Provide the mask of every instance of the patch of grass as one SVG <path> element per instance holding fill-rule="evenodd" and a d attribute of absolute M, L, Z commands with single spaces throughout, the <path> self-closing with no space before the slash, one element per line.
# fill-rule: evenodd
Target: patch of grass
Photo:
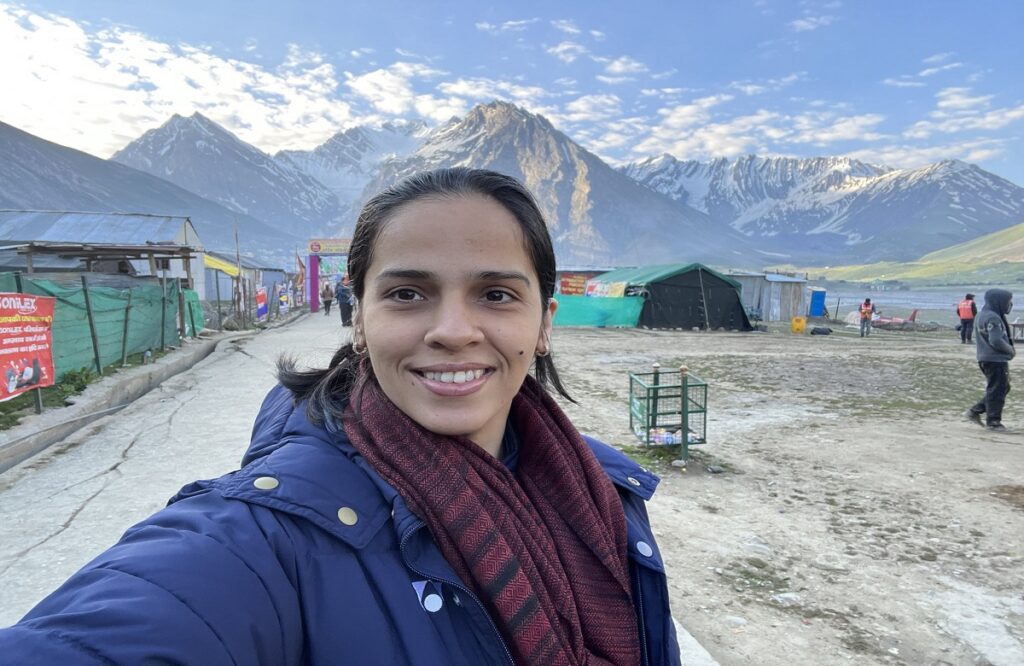
<path fill-rule="evenodd" d="M 86 367 L 66 372 L 56 384 L 41 389 L 43 405 L 44 409 L 64 407 L 70 397 L 80 394 L 90 384 L 101 378 L 92 368 Z M 22 418 L 35 413 L 35 400 L 34 391 L 30 391 L 4 402 L 0 402 L 0 431 L 16 427 Z M 125 368 L 142 364 L 144 353 L 130 354 Z M 121 363 L 118 361 L 103 368 L 106 376 L 122 369 Z M 152 361 L 171 353 L 169 349 L 162 352 L 155 348 L 152 352 Z"/>

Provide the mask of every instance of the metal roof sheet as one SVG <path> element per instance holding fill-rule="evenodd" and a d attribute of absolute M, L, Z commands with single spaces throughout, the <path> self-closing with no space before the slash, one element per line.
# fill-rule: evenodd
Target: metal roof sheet
<path fill-rule="evenodd" d="M 188 217 L 119 213 L 90 213 L 46 211 L 0 210 L 0 241 L 51 242 L 141 245 L 152 243 L 168 242 L 189 244 L 198 243 L 198 236 Z"/>

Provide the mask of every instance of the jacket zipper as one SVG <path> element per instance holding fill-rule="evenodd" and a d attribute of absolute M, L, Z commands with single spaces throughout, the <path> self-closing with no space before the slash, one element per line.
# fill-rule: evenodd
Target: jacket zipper
<path fill-rule="evenodd" d="M 407 532 L 402 538 L 400 545 L 400 550 L 403 560 L 410 569 L 415 573 L 429 579 L 434 579 L 463 591 L 472 600 L 477 603 L 478 607 L 482 610 L 490 625 L 498 642 L 502 647 L 505 653 L 508 663 L 516 666 L 510 651 L 491 617 L 474 593 L 459 582 L 453 580 L 439 579 L 415 568 L 410 562 L 405 550 L 406 544 L 412 534 L 425 526 L 423 523 Z"/>
<path fill-rule="evenodd" d="M 638 608 L 639 610 L 638 625 L 641 641 L 643 665 L 649 666 L 649 660 L 645 622 L 645 614 L 643 600 L 642 586 L 640 570 L 639 566 L 634 564 L 633 567 L 635 572 L 637 595 Z"/>

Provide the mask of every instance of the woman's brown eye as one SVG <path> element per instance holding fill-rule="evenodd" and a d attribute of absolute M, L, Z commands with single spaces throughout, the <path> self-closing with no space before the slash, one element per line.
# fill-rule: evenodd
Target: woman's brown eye
<path fill-rule="evenodd" d="M 494 290 L 487 292 L 486 297 L 488 301 L 493 302 L 504 302 L 511 299 L 510 295 L 503 291 Z"/>

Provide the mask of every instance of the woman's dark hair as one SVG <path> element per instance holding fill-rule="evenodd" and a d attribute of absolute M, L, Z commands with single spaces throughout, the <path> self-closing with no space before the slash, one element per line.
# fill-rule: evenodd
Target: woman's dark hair
<path fill-rule="evenodd" d="M 352 291 L 358 303 L 363 298 L 367 271 L 372 262 L 376 241 L 383 227 L 400 208 L 418 200 L 478 196 L 485 196 L 500 204 L 514 216 L 520 227 L 526 250 L 539 279 L 542 305 L 545 309 L 554 292 L 556 272 L 554 251 L 543 215 L 529 191 L 516 179 L 493 171 L 456 167 L 422 172 L 406 178 L 371 198 L 363 207 L 357 221 L 348 257 L 348 274 Z M 297 370 L 293 358 L 283 357 L 278 361 L 278 380 L 292 392 L 297 400 L 308 399 L 308 417 L 319 424 L 329 415 L 333 421 L 340 424 L 346 400 L 357 388 L 356 383 L 362 368 L 366 377 L 373 376 L 366 354 L 357 354 L 351 343 L 346 343 L 334 354 L 327 369 Z M 551 387 L 566 399 L 575 402 L 562 384 L 550 354 L 535 359 L 535 375 L 542 387 Z"/>

